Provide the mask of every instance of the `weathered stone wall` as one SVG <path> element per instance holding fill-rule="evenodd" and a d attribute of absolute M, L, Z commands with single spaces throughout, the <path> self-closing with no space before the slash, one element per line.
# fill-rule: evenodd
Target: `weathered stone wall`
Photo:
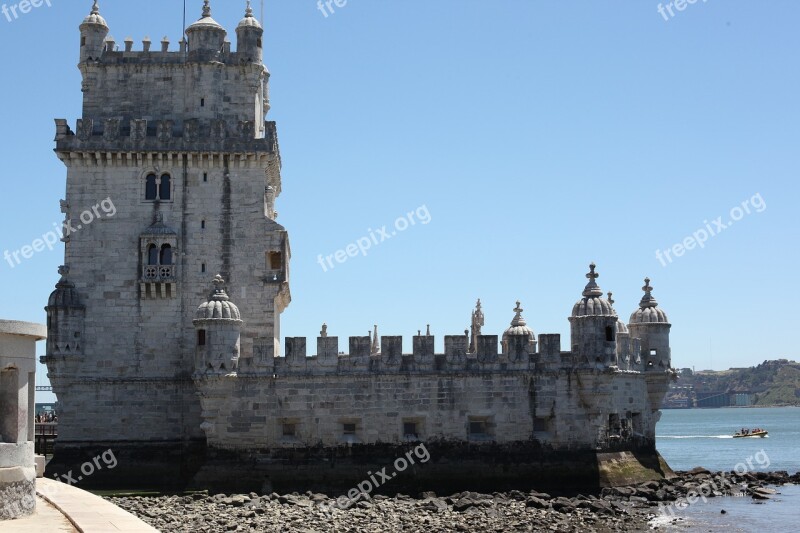
<path fill-rule="evenodd" d="M 34 459 L 35 371 L 36 353 L 36 342 L 45 338 L 45 326 L 20 322 L 0 320 L 0 520 L 16 518 L 31 514 L 35 509 L 35 489 L 36 469 Z"/>

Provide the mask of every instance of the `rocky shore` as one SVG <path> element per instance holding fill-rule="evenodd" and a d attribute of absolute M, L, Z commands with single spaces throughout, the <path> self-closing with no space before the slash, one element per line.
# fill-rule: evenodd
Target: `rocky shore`
<path fill-rule="evenodd" d="M 757 499 L 769 499 L 774 492 L 770 487 L 791 483 L 800 484 L 800 473 L 790 477 L 786 472 L 758 473 L 710 472 L 701 468 L 681 473 L 675 479 L 607 489 L 596 495 L 559 496 L 532 491 L 513 491 L 489 494 L 467 492 L 446 496 L 426 492 L 413 497 L 401 494 L 391 497 L 380 495 L 361 499 L 344 509 L 337 507 L 334 499 L 326 495 L 313 493 L 280 495 L 234 495 L 198 493 L 182 496 L 140 497 L 110 497 L 106 499 L 138 516 L 164 533 L 177 532 L 215 533 L 220 532 L 381 532 L 536 531 L 581 532 L 642 531 L 650 530 L 649 521 L 657 515 L 672 512 L 679 518 L 682 506 L 707 498 L 731 495 L 744 495 Z"/>

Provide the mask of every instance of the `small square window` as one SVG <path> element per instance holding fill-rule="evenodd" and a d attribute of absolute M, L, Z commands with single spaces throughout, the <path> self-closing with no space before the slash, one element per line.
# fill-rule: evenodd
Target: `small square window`
<path fill-rule="evenodd" d="M 650 356 L 657 356 L 657 350 L 655 349 L 651 349 L 650 352 Z"/>
<path fill-rule="evenodd" d="M 548 431 L 548 419 L 543 417 L 536 417 L 534 420 L 534 432 L 544 432 Z"/>
<path fill-rule="evenodd" d="M 268 252 L 268 266 L 269 270 L 282 270 L 282 256 L 281 252 Z"/>
<path fill-rule="evenodd" d="M 343 434 L 346 435 L 355 435 L 356 433 L 356 424 L 354 423 L 343 423 Z"/>
<path fill-rule="evenodd" d="M 418 423 L 411 421 L 403 423 L 403 437 L 409 437 L 418 438 Z"/>
<path fill-rule="evenodd" d="M 469 429 L 470 435 L 477 436 L 481 436 L 486 435 L 486 430 L 487 428 L 485 420 L 471 420 L 469 423 Z"/>
<path fill-rule="evenodd" d="M 296 428 L 297 430 L 296 424 L 292 423 L 282 423 L 282 433 L 284 437 L 296 437 Z"/>

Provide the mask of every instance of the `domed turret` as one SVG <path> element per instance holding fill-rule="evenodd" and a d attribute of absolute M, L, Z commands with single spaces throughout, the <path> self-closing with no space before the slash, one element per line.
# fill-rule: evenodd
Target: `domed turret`
<path fill-rule="evenodd" d="M 522 316 L 523 309 L 521 307 L 521 303 L 517 301 L 514 311 L 516 314 L 511 323 L 511 325 L 504 333 L 502 338 L 503 344 L 503 353 L 507 355 L 513 360 L 517 360 L 522 356 L 536 353 L 536 339 L 534 331 L 527 326 L 527 322 Z"/>
<path fill-rule="evenodd" d="M 582 294 L 583 298 L 573 306 L 572 314 L 569 320 L 571 324 L 571 342 L 573 353 L 577 355 L 579 361 L 612 365 L 616 363 L 616 338 L 618 317 L 610 301 L 603 298 L 603 292 L 596 282 L 600 275 L 595 271 L 596 266 L 593 262 L 590 266 L 590 271 L 586 276 L 589 280 Z"/>
<path fill-rule="evenodd" d="M 80 353 L 84 326 L 85 308 L 81 303 L 75 285 L 67 279 L 69 269 L 66 265 L 59 268 L 60 279 L 50 296 L 46 307 L 48 332 L 47 341 L 47 355 L 73 355 Z"/>
<path fill-rule="evenodd" d="M 202 374 L 212 374 L 236 372 L 240 353 L 240 332 L 243 324 L 238 307 L 231 301 L 225 290 L 225 280 L 218 274 L 213 281 L 215 288 L 209 299 L 198 307 L 193 322 L 197 332 L 196 371 Z"/>
<path fill-rule="evenodd" d="M 84 20 L 80 26 L 81 39 L 80 52 L 80 63 L 98 59 L 102 56 L 105 45 L 105 40 L 109 32 L 109 28 L 104 18 L 100 15 L 98 2 L 95 0 L 91 12 Z"/>
<path fill-rule="evenodd" d="M 263 47 L 262 43 L 263 35 L 263 29 L 260 23 L 254 16 L 250 1 L 248 0 L 245 16 L 239 23 L 236 30 L 237 36 L 237 51 L 240 56 L 241 61 L 249 63 L 260 63 L 263 58 Z"/>
<path fill-rule="evenodd" d="M 210 0 L 205 0 L 202 15 L 200 19 L 185 30 L 188 38 L 188 61 L 201 62 L 214 61 L 218 59 L 223 50 L 227 32 L 221 25 L 212 18 L 211 13 Z"/>
<path fill-rule="evenodd" d="M 645 286 L 641 289 L 645 292 L 638 309 L 633 312 L 630 318 L 629 327 L 631 338 L 641 338 L 641 350 L 646 370 L 657 370 L 664 371 L 669 369 L 671 364 L 671 353 L 669 343 L 669 334 L 671 325 L 665 312 L 658 307 L 658 303 L 652 294 L 653 288 L 650 284 L 651 279 L 645 278 Z"/>

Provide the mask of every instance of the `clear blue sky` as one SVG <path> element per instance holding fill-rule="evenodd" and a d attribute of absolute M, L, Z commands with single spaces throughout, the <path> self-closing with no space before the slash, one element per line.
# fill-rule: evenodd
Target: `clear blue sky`
<path fill-rule="evenodd" d="M 588 262 L 597 261 L 601 288 L 614 291 L 617 310 L 624 319 L 637 307 L 645 275 L 652 278 L 656 296 L 672 320 L 673 365 L 701 369 L 753 365 L 770 358 L 798 358 L 796 297 L 788 286 L 798 280 L 798 186 L 800 2 L 700 1 L 666 22 L 654 1 L 379 1 L 351 0 L 326 18 L 313 0 L 267 0 L 265 58 L 271 72 L 272 119 L 277 120 L 284 165 L 279 221 L 289 229 L 292 246 L 292 303 L 284 315 L 283 335 L 316 337 L 323 320 L 346 350 L 346 336 L 363 335 L 377 322 L 383 335 L 405 335 L 404 348 L 410 352 L 410 336 L 430 322 L 440 349 L 444 335 L 464 332 L 476 298 L 484 300 L 487 332 L 501 334 L 513 316 L 514 301 L 521 299 L 530 325 L 538 333 L 561 333 L 563 349 L 568 349 L 569 314 L 584 285 Z M 91 1 L 53 0 L 10 22 L 0 14 L 0 43 L 4 49 L 2 96 L 3 209 L 0 251 L 20 249 L 59 222 L 66 172 L 53 153 L 54 118 L 66 118 L 73 126 L 81 111 L 78 25 L 91 8 Z M 64 253 L 60 245 L 13 268 L 0 261 L 6 306 L 1 318 L 45 322 L 44 308 Z M 100 7 L 116 40 L 170 37 L 175 44 L 181 36 L 182 0 L 104 0 Z M 426 206 L 431 218 L 325 273 L 316 258 L 331 254 L 419 206 Z M 728 223 L 731 209 L 756 196 L 747 215 L 708 242 L 663 265 L 656 256 L 720 216 Z M 232 32 L 244 12 L 244 1 L 215 0 L 213 16 Z M 199 17 L 202 1 L 188 1 L 189 22 Z"/>

